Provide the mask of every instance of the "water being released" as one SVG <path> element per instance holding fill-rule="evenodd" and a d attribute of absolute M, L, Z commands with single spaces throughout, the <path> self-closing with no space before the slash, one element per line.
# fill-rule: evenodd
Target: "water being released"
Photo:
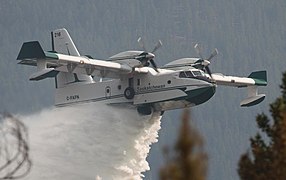
<path fill-rule="evenodd" d="M 149 116 L 143 116 L 139 115 L 136 109 L 129 109 L 114 107 L 102 104 L 90 104 L 70 107 L 49 109 L 33 115 L 18 117 L 24 121 L 29 129 L 30 144 L 31 152 L 30 152 L 33 165 L 31 172 L 25 179 L 125 179 L 141 179 L 142 172 L 149 170 L 149 166 L 146 160 L 151 144 L 157 141 L 161 117 L 157 114 L 153 114 Z"/>

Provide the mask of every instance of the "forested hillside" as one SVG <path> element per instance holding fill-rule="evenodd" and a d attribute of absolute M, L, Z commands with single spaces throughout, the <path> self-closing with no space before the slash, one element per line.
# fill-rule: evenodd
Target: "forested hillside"
<path fill-rule="evenodd" d="M 39 40 L 46 51 L 51 49 L 50 32 L 55 29 L 64 27 L 68 30 L 81 54 L 89 54 L 96 58 L 107 58 L 121 51 L 132 49 L 139 49 L 137 42 L 138 37 L 142 36 L 148 49 L 152 49 L 159 38 L 163 43 L 163 47 L 156 52 L 156 61 L 159 66 L 182 57 L 190 57 L 197 56 L 193 47 L 195 43 L 201 43 L 203 47 L 203 53 L 206 58 L 215 47 L 219 50 L 219 55 L 211 61 L 211 72 L 219 72 L 230 75 L 246 76 L 256 70 L 268 70 L 268 86 L 258 90 L 267 95 L 266 100 L 257 106 L 249 108 L 240 108 L 239 103 L 246 95 L 246 90 L 240 89 L 218 87 L 216 95 L 205 104 L 192 108 L 193 118 L 199 130 L 204 137 L 209 158 L 209 179 L 238 179 L 237 171 L 237 165 L 240 155 L 247 150 L 249 137 L 255 134 L 256 130 L 255 123 L 255 115 L 262 111 L 267 112 L 268 104 L 279 95 L 279 87 L 282 71 L 286 70 L 285 52 L 286 48 L 286 1 L 282 0 L 271 1 L 263 0 L 238 1 L 232 0 L 215 0 L 211 1 L 203 0 L 148 0 L 94 1 L 90 0 L 82 1 L 72 0 L 68 1 L 58 0 L 45 1 L 41 0 L 0 0 L 0 93 L 0 110 L 15 113 L 27 113 L 34 112 L 53 105 L 53 95 L 54 83 L 52 79 L 39 82 L 29 82 L 28 77 L 35 70 L 30 67 L 17 65 L 16 58 L 23 41 Z M 158 169 L 163 163 L 161 152 L 162 147 L 166 144 L 172 144 L 177 134 L 180 110 L 165 113 L 162 122 L 162 128 L 160 132 L 159 143 L 153 145 L 149 159 L 151 170 L 145 174 L 147 179 L 157 179 Z"/>

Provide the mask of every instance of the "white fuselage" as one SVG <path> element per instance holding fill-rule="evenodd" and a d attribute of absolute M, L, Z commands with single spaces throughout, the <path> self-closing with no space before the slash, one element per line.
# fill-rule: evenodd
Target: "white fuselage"
<path fill-rule="evenodd" d="M 81 103 L 96 102 L 103 102 L 109 104 L 130 104 L 136 106 L 152 106 L 157 111 L 162 111 L 179 108 L 187 107 L 203 103 L 213 96 L 215 89 L 215 85 L 204 80 L 193 78 L 185 78 L 179 77 L 179 71 L 160 69 L 158 74 L 154 69 L 148 67 L 144 67 L 147 73 L 143 74 L 135 73 L 126 78 L 107 80 L 101 82 L 85 83 L 84 82 L 78 83 L 72 83 L 60 88 L 56 88 L 55 102 L 56 106 L 64 106 Z M 129 87 L 133 88 L 135 93 L 131 99 L 126 98 L 124 91 Z M 203 95 L 203 97 L 199 96 Z"/>

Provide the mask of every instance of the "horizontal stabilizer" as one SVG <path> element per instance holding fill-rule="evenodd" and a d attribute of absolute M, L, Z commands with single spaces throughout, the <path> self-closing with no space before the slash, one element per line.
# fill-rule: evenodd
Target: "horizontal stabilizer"
<path fill-rule="evenodd" d="M 17 60 L 28 59 L 41 59 L 45 58 L 45 53 L 42 48 L 39 42 L 37 41 L 33 41 L 31 42 L 27 42 L 23 43 L 23 44 L 17 58 Z"/>
<path fill-rule="evenodd" d="M 41 80 L 47 78 L 55 77 L 55 76 L 60 72 L 53 69 L 55 68 L 45 68 L 47 69 L 42 69 L 42 70 L 32 74 L 29 79 L 29 80 L 36 81 Z"/>
<path fill-rule="evenodd" d="M 56 60 L 58 59 L 58 56 L 53 52 L 44 52 L 39 42 L 37 41 L 30 41 L 32 42 L 27 42 L 23 43 L 23 44 L 17 58 L 17 60 L 23 60 L 18 64 L 35 65 L 36 62 L 32 62 L 35 61 L 41 60 L 45 59 Z"/>
<path fill-rule="evenodd" d="M 261 95 L 257 95 L 255 96 L 249 97 L 241 102 L 240 105 L 242 107 L 247 107 L 252 106 L 258 104 L 264 100 L 265 98 L 265 94 L 259 94 Z"/>

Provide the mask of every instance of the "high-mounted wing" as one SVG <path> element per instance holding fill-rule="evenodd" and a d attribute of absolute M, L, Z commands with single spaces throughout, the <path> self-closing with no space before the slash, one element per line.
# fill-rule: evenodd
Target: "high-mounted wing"
<path fill-rule="evenodd" d="M 193 67 L 198 60 L 201 60 L 198 58 L 180 58 L 182 59 L 178 59 L 166 64 L 166 65 L 163 66 L 164 69 L 172 69 L 176 70 L 177 69 L 181 69 L 185 67 Z"/>
<path fill-rule="evenodd" d="M 210 59 L 211 59 L 218 54 L 218 53 L 217 49 L 214 50 L 209 57 L 210 58 L 205 59 L 203 58 L 201 53 L 200 46 L 196 43 L 195 48 L 199 56 L 199 58 L 184 58 L 178 59 L 167 64 L 163 66 L 164 69 L 179 70 L 189 69 L 193 68 L 201 70 L 208 74 L 208 78 L 212 79 L 217 85 L 221 85 L 237 87 L 246 87 L 248 91 L 248 95 L 246 99 L 245 99 L 239 104 L 242 106 L 246 106 L 246 107 L 258 104 L 259 103 L 265 99 L 265 94 L 258 94 L 258 86 L 266 86 L 267 84 L 267 75 L 266 71 L 260 71 L 251 73 L 248 77 L 244 77 L 226 76 L 222 74 L 215 74 L 211 73 L 209 66 L 210 64 Z"/>
<path fill-rule="evenodd" d="M 30 80 L 40 80 L 49 77 L 53 77 L 59 72 L 66 72 L 78 74 L 94 75 L 104 77 L 112 77 L 117 76 L 121 74 L 127 74 L 133 71 L 132 67 L 125 64 L 120 64 L 116 62 L 112 62 L 101 60 L 92 59 L 84 56 L 75 56 L 62 54 L 54 52 L 49 52 L 43 51 L 42 47 L 38 41 L 34 41 L 30 42 L 25 42 L 22 47 L 16 60 L 22 60 L 18 63 L 20 64 L 37 66 L 39 71 L 31 76 Z"/>
<path fill-rule="evenodd" d="M 241 88 L 242 87 L 246 87 L 248 91 L 248 95 L 246 99 L 242 100 L 240 104 L 242 107 L 246 107 L 255 105 L 261 102 L 265 99 L 265 94 L 258 94 L 258 86 L 266 86 L 267 84 L 267 72 L 265 71 L 259 71 L 255 72 L 252 72 L 248 77 L 244 77 L 226 76 L 222 74 L 212 74 L 212 77 L 214 81 L 215 81 L 217 85 L 232 86 Z"/>
<path fill-rule="evenodd" d="M 145 47 L 144 43 L 141 37 L 137 40 L 139 44 L 144 51 L 126 51 L 122 52 L 110 57 L 109 60 L 118 62 L 119 63 L 126 63 L 132 66 L 133 67 L 145 67 L 150 65 L 151 64 L 157 73 L 158 72 L 159 72 L 156 64 L 154 60 L 155 54 L 154 56 L 155 51 L 157 51 L 162 45 L 162 41 L 161 43 L 160 39 L 154 48 L 151 52 L 148 52 Z"/>
<path fill-rule="evenodd" d="M 239 87 L 244 87 L 252 85 L 261 86 L 266 86 L 267 84 L 267 75 L 266 71 L 256 71 L 258 72 L 253 72 L 247 77 L 240 77 L 230 76 L 226 76 L 222 74 L 215 74 L 217 73 L 212 74 L 213 79 L 215 80 L 218 85 L 232 86 Z"/>

